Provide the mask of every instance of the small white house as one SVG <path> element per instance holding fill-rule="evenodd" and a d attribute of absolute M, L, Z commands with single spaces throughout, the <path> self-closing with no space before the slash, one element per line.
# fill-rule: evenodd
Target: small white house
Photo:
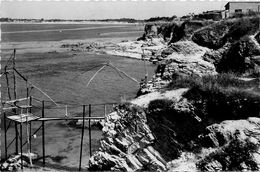
<path fill-rule="evenodd" d="M 259 13 L 260 11 L 260 1 L 230 1 L 232 2 L 228 2 L 225 6 L 225 18 L 230 17 L 232 17 L 234 14 L 239 13 L 258 12 L 256 13 Z"/>

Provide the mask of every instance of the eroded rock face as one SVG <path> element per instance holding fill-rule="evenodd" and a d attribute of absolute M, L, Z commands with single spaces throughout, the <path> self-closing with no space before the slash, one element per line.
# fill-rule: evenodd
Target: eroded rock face
<path fill-rule="evenodd" d="M 192 37 L 192 41 L 193 41 L 199 45 L 213 49 L 217 49 L 222 47 L 225 43 L 225 41 L 224 37 L 227 32 L 228 28 L 228 26 L 226 25 L 213 25 L 199 30 L 194 33 Z"/>
<path fill-rule="evenodd" d="M 166 66 L 165 71 L 162 78 L 165 79 L 170 79 L 174 73 L 178 73 L 181 75 L 192 75 L 199 76 L 208 75 L 212 75 L 217 74 L 215 70 L 215 66 L 205 61 L 198 59 L 192 59 L 188 57 L 175 57 L 171 59 L 169 59 L 170 63 Z"/>
<path fill-rule="evenodd" d="M 217 147 L 222 146 L 228 143 L 235 136 L 239 138 L 241 140 L 251 139 L 255 141 L 256 142 L 260 143 L 260 119 L 258 118 L 253 118 L 253 117 L 246 120 L 234 120 L 224 121 L 219 124 L 214 124 L 207 127 L 206 132 L 206 133 L 200 136 L 201 142 L 206 144 L 205 145 L 205 146 L 210 147 Z"/>
<path fill-rule="evenodd" d="M 103 129 L 104 137 L 101 141 L 101 145 L 100 150 L 91 157 L 89 161 L 89 170 L 113 170 L 134 171 L 141 170 L 162 171 L 166 170 L 166 163 L 160 155 L 152 146 L 155 139 L 150 129 L 146 123 L 147 122 L 145 114 L 143 110 L 132 104 L 123 104 L 115 108 L 115 112 L 108 114 L 103 124 Z"/>
<path fill-rule="evenodd" d="M 251 37 L 245 37 L 245 38 L 240 40 L 240 41 L 233 43 L 223 56 L 219 62 L 216 66 L 217 70 L 221 72 L 228 72 L 233 71 L 231 72 L 244 73 L 249 72 L 255 68 L 260 67 L 250 58 L 255 56 L 260 55 L 260 50 L 258 46 L 256 44 Z"/>
<path fill-rule="evenodd" d="M 169 161 L 179 157 L 182 151 L 186 150 L 190 150 L 191 148 L 195 146 L 194 141 L 200 133 L 204 128 L 201 120 L 194 112 L 194 106 L 185 99 L 182 99 L 176 102 L 174 101 L 163 99 L 164 100 L 156 99 L 158 100 L 151 101 L 148 107 L 148 112 L 147 117 L 149 126 L 157 139 L 154 146 L 161 154 L 167 161 Z"/>
<path fill-rule="evenodd" d="M 260 170 L 260 161 L 259 157 L 260 149 L 260 119 L 255 117 L 251 117 L 246 120 L 234 120 L 224 121 L 219 124 L 214 124 L 206 128 L 206 133 L 199 136 L 200 139 L 203 146 L 210 147 L 216 147 L 215 151 L 214 151 L 197 162 L 197 166 L 202 170 L 208 171 L 223 170 Z"/>
<path fill-rule="evenodd" d="M 156 23 L 146 24 L 144 30 L 145 31 L 142 37 L 137 40 L 146 40 L 154 38 L 163 38 L 165 42 L 172 43 L 176 42 L 182 39 L 185 35 L 185 27 L 186 23 L 183 23 L 179 24 L 172 22 L 168 22 L 170 23 Z"/>

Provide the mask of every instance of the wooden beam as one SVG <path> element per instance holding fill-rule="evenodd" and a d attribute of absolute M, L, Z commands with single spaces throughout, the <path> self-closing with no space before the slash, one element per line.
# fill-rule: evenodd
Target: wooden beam
<path fill-rule="evenodd" d="M 46 121 L 61 120 L 77 120 L 82 119 L 84 118 L 82 117 L 66 117 L 68 118 L 64 117 L 47 117 L 43 118 L 39 118 L 34 121 Z M 86 117 L 83 119 L 87 120 L 100 120 L 106 118 L 104 117 Z"/>
<path fill-rule="evenodd" d="M 15 99 L 14 100 L 4 101 L 1 103 L 12 103 L 21 101 L 28 100 L 30 98 L 28 97 L 25 98 Z"/>
<path fill-rule="evenodd" d="M 16 105 L 15 107 L 11 107 L 3 108 L 3 110 L 8 110 L 20 108 L 25 108 L 23 109 L 27 108 L 31 108 L 32 106 L 23 105 L 21 106 Z"/>
<path fill-rule="evenodd" d="M 24 80 L 27 81 L 27 79 L 19 72 L 18 71 L 16 68 L 13 68 L 16 73 Z"/>

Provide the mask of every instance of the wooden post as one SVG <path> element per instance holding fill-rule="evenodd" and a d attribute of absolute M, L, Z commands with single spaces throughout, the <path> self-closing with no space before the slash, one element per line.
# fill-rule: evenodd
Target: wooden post
<path fill-rule="evenodd" d="M 22 138 L 22 122 L 20 122 L 20 149 L 21 153 L 20 151 L 21 157 L 21 169 L 23 169 L 23 159 L 22 154 L 23 150 L 22 149 L 23 145 Z"/>
<path fill-rule="evenodd" d="M 104 104 L 104 116 L 106 116 L 106 104 Z"/>
<path fill-rule="evenodd" d="M 42 121 L 42 147 L 43 161 L 43 166 L 45 166 L 45 132 L 44 121 Z M 42 101 L 42 118 L 44 118 L 44 101 Z"/>
<path fill-rule="evenodd" d="M 7 70 L 7 66 L 5 66 L 5 74 L 7 86 L 7 88 L 9 100 L 11 100 L 10 88 L 9 83 L 8 74 Z"/>
<path fill-rule="evenodd" d="M 32 135 L 31 130 L 31 126 L 32 128 L 31 124 L 31 120 L 29 123 L 29 140 L 30 148 L 29 148 L 31 153 L 32 150 L 31 149 L 31 133 Z M 32 97 L 30 96 L 29 102 L 29 106 L 33 105 L 32 104 Z M 29 111 L 30 114 L 32 111 L 30 106 Z M 27 89 L 28 91 L 28 86 Z M 29 94 L 28 93 L 28 95 L 29 95 Z"/>
<path fill-rule="evenodd" d="M 15 66 L 15 61 L 16 49 L 14 49 L 14 53 L 13 62 L 13 77 L 14 91 L 14 99 L 16 99 L 16 83 L 15 70 L 14 69 L 16 65 Z"/>
<path fill-rule="evenodd" d="M 7 159 L 7 134 L 6 121 L 6 114 L 4 111 L 4 130 L 5 136 L 4 134 L 5 140 L 5 159 Z"/>
<path fill-rule="evenodd" d="M 91 143 L 91 121 L 89 118 L 89 144 L 90 158 L 92 156 Z M 91 104 L 89 104 L 89 117 L 91 117 Z"/>
<path fill-rule="evenodd" d="M 82 132 L 81 139 L 80 154 L 79 169 L 80 172 L 81 170 L 81 166 L 82 158 L 82 154 L 83 142 L 84 134 L 85 120 L 85 105 L 83 105 L 83 117 Z"/>
<path fill-rule="evenodd" d="M 28 123 L 29 125 L 28 120 L 28 116 L 26 116 L 26 132 L 27 146 L 27 151 L 29 155 L 29 158 L 30 166 L 32 166 L 32 161 L 30 147 L 29 131 Z"/>
<path fill-rule="evenodd" d="M 18 136 L 19 138 L 18 133 L 18 125 L 16 121 L 15 122 L 15 133 L 16 137 L 15 135 L 16 139 L 15 142 L 16 154 L 18 154 Z"/>

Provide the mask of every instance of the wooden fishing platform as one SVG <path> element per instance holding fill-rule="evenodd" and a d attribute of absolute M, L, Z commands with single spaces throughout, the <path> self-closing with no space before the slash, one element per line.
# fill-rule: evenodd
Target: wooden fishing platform
<path fill-rule="evenodd" d="M 34 121 L 40 118 L 40 117 L 37 116 L 30 113 L 25 113 L 27 114 L 22 114 L 9 116 L 7 117 L 8 119 L 16 122 L 21 123 L 27 122 Z"/>
<path fill-rule="evenodd" d="M 15 154 L 23 154 L 23 148 L 26 144 L 29 154 L 32 150 L 32 138 L 37 132 L 42 131 L 41 135 L 42 143 L 42 161 L 44 167 L 45 165 L 45 123 L 49 121 L 64 120 L 82 120 L 81 137 L 80 142 L 79 165 L 79 171 L 81 170 L 81 166 L 83 146 L 84 135 L 85 127 L 85 121 L 89 120 L 88 121 L 89 154 L 92 155 L 91 132 L 91 120 L 101 120 L 105 118 L 106 112 L 106 104 L 97 104 L 104 107 L 104 114 L 101 116 L 92 116 L 92 105 L 77 105 L 77 107 L 82 107 L 82 111 L 81 116 L 68 116 L 67 111 L 67 105 L 65 114 L 60 114 L 59 117 L 45 117 L 45 109 L 46 109 L 44 100 L 40 100 L 34 97 L 30 96 L 30 91 L 29 89 L 35 88 L 47 97 L 57 106 L 59 106 L 54 100 L 43 91 L 32 83 L 15 68 L 15 55 L 16 50 L 15 49 L 4 68 L 5 72 L 0 76 L 5 75 L 6 82 L 7 88 L 7 92 L 9 100 L 1 101 L 2 105 L 1 110 L 4 117 L 3 119 L 4 125 L 4 130 L 5 160 L 8 156 L 8 149 L 15 141 Z M 25 92 L 27 96 L 24 98 L 17 98 L 16 78 L 17 76 L 21 78 L 26 84 Z M 14 123 L 15 136 L 8 144 L 8 131 L 11 127 Z M 33 131 L 32 126 L 32 122 L 40 122 L 39 127 Z M 26 126 L 26 140 L 24 143 L 25 137 L 23 140 L 23 133 L 24 127 L 22 126 Z M 12 75 L 13 82 L 13 86 L 11 86 L 9 75 Z M 23 163 L 23 156 L 21 156 L 21 168 L 23 169 L 24 164 Z M 37 115 L 32 112 L 34 108 L 37 108 Z M 86 111 L 86 107 L 88 107 L 88 117 Z M 12 70 L 7 70 L 8 66 Z M 10 91 L 13 87 L 13 93 Z M 30 88 L 29 85 L 34 86 Z M 20 127 L 20 129 L 17 128 Z"/>
<path fill-rule="evenodd" d="M 83 148 L 83 144 L 85 128 L 85 121 L 88 121 L 88 129 L 89 151 L 89 155 L 92 156 L 91 131 L 91 120 L 96 120 L 94 121 L 105 119 L 107 105 L 113 105 L 117 103 L 100 104 L 78 105 L 76 107 L 82 107 L 82 113 L 79 114 L 82 116 L 69 116 L 67 112 L 67 105 L 64 106 L 63 104 L 57 103 L 46 93 L 34 84 L 28 80 L 29 79 L 16 69 L 15 59 L 16 51 L 15 48 L 13 53 L 8 60 L 4 67 L 4 71 L 0 77 L 5 76 L 7 88 L 7 93 L 9 100 L 1 101 L 2 105 L 1 110 L 4 116 L 4 129 L 5 159 L 7 159 L 8 152 L 8 148 L 15 142 L 15 154 L 21 153 L 21 167 L 23 170 L 23 155 L 22 157 L 23 150 L 23 146 L 27 144 L 28 153 L 31 153 L 32 149 L 32 138 L 38 131 L 42 130 L 42 161 L 44 167 L 45 165 L 45 123 L 49 121 L 66 120 L 82 120 L 81 136 L 80 143 L 79 166 L 79 171 L 81 170 L 82 154 Z M 59 108 L 63 108 L 63 112 L 58 112 L 60 113 L 58 117 L 53 116 L 49 117 L 45 117 L 45 109 L 47 109 L 45 105 L 46 101 L 30 96 L 32 88 L 34 88 L 46 97 Z M 140 85 L 140 82 L 115 66 L 109 61 L 109 62 L 103 65 L 90 79 L 86 85 L 86 89 L 87 88 L 96 75 L 107 66 L 115 70 L 121 78 L 121 74 Z M 16 77 L 19 77 L 26 85 L 22 91 L 26 93 L 26 98 L 18 98 L 16 85 Z M 97 116 L 92 116 L 92 106 L 101 106 L 105 109 L 103 115 Z M 9 139 L 7 139 L 8 135 L 7 132 L 10 127 L 14 122 L 15 136 L 10 143 L 7 143 Z M 34 131 L 32 131 L 32 123 L 40 121 L 40 126 Z M 26 140 L 24 143 L 23 134 L 23 128 L 24 124 L 26 127 Z M 148 75 L 145 62 L 144 60 L 145 70 L 145 82 L 147 85 L 147 77 Z M 88 116 L 86 113 L 86 109 L 88 106 Z M 33 111 L 37 109 L 37 112 Z M 18 131 L 18 125 L 20 128 Z M 48 109 L 53 109 L 49 107 Z M 12 82 L 9 80 L 12 79 Z M 64 114 L 64 110 L 66 111 Z"/>

